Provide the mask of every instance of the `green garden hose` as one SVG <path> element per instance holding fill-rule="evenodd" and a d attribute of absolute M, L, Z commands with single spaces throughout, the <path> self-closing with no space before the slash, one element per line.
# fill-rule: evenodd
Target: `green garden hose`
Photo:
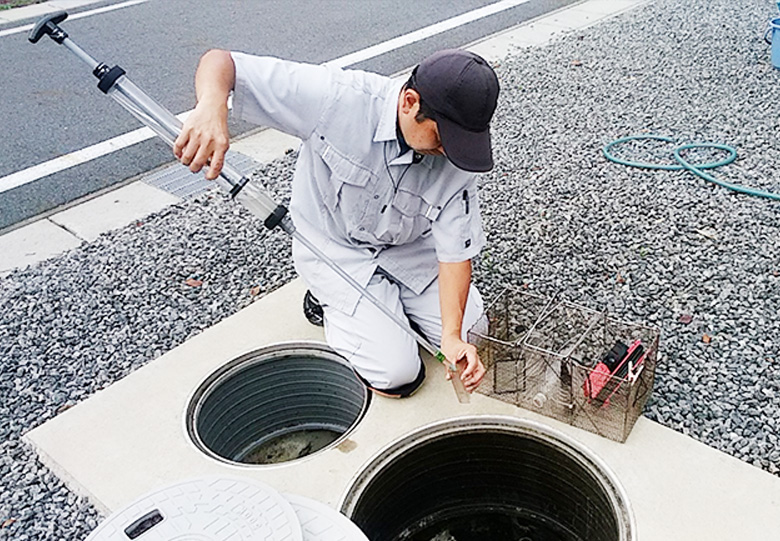
<path fill-rule="evenodd" d="M 611 142 L 604 147 L 603 152 L 606 158 L 612 162 L 627 166 L 649 169 L 668 170 L 672 171 L 679 170 L 686 170 L 707 181 L 734 191 L 760 197 L 776 200 L 780 200 L 780 194 L 764 191 L 722 181 L 704 172 L 703 169 L 711 169 L 732 163 L 737 157 L 737 150 L 727 145 L 712 143 L 702 143 L 681 145 L 674 148 L 673 154 L 678 163 L 670 165 L 630 161 L 617 158 L 611 153 L 611 149 L 616 146 L 630 141 L 641 140 L 654 140 L 675 143 L 673 139 L 667 137 L 655 135 L 640 135 L 621 138 Z M 697 148 L 710 148 L 725 151 L 728 155 L 720 161 L 693 165 L 681 156 L 681 152 Z"/>

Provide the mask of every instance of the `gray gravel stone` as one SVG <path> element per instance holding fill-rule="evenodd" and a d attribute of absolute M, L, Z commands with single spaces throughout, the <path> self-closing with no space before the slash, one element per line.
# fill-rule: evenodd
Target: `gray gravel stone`
<path fill-rule="evenodd" d="M 548 294 L 559 291 L 572 300 L 631 319 L 653 323 L 663 330 L 655 392 L 644 415 L 776 475 L 780 473 L 777 414 L 780 409 L 780 255 L 780 203 L 734 193 L 684 173 L 631 169 L 606 162 L 600 148 L 612 139 L 638 133 L 659 133 L 683 142 L 719 141 L 739 148 L 738 161 L 713 173 L 720 179 L 780 192 L 776 171 L 780 160 L 776 105 L 780 100 L 780 72 L 771 68 L 760 28 L 772 13 L 772 1 L 659 0 L 605 23 L 566 35 L 547 47 L 520 50 L 496 67 L 502 82 L 501 103 L 493 126 L 496 168 L 481 178 L 481 202 L 488 243 L 475 269 L 475 279 L 488 298 L 511 284 Z M 67 490 L 21 440 L 21 435 L 294 278 L 289 241 L 282 233 L 266 233 L 254 217 L 213 192 L 174 206 L 59 257 L 0 279 L 0 540 L 83 539 L 101 518 L 92 506 Z M 255 176 L 286 200 L 295 155 L 258 170 Z M 620 149 L 621 155 L 670 162 L 669 148 L 655 144 L 632 144 Z M 711 159 L 713 154 L 699 151 L 691 159 Z M 198 288 L 185 284 L 188 277 L 202 281 Z M 690 324 L 679 322 L 682 314 L 693 316 Z"/>

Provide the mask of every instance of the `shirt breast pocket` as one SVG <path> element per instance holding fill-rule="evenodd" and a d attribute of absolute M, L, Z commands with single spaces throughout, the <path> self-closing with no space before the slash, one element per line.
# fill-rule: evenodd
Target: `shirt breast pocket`
<path fill-rule="evenodd" d="M 392 205 L 397 217 L 389 227 L 392 244 L 403 244 L 417 239 L 430 231 L 432 222 L 436 220 L 441 210 L 440 206 L 430 204 L 421 196 L 413 192 L 399 188 L 393 198 Z"/>
<path fill-rule="evenodd" d="M 330 184 L 321 187 L 321 191 L 324 202 L 331 212 L 335 212 L 337 208 L 353 219 L 359 220 L 366 211 L 366 200 L 365 189 L 375 175 L 368 169 L 350 160 L 328 146 L 323 150 L 321 157 L 330 171 Z"/>

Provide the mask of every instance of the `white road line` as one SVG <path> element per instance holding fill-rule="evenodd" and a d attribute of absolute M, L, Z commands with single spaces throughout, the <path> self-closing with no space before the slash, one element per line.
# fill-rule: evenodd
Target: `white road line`
<path fill-rule="evenodd" d="M 62 156 L 17 172 L 0 179 L 0 193 L 4 192 L 47 176 L 87 162 L 154 137 L 154 132 L 146 127 L 127 133 L 102 142 Z"/>
<path fill-rule="evenodd" d="M 147 127 L 136 130 L 73 152 L 0 178 L 0 193 L 40 179 L 44 177 L 84 163 L 149 139 L 155 135 Z M 330 61 L 324 64 L 331 66 L 345 67 L 380 55 L 494 14 L 513 8 L 531 0 L 503 0 L 454 17 Z M 145 2 L 149 0 L 133 0 L 133 1 L 108 7 L 115 9 Z M 72 18 L 98 13 L 100 9 L 78 14 Z M 191 111 L 187 111 L 178 116 L 187 115 Z M 109 8 L 100 8 L 105 12 Z M 31 24 L 27 29 L 32 28 Z"/>
<path fill-rule="evenodd" d="M 47 176 L 93 160 L 152 138 L 157 135 L 150 129 L 143 127 L 87 147 L 14 173 L 0 179 L 0 193 L 4 192 Z M 191 111 L 186 111 L 176 116 L 183 122 Z"/>
<path fill-rule="evenodd" d="M 480 19 L 515 7 L 531 0 L 503 0 L 440 22 L 407 34 L 341 57 L 325 63 L 327 66 L 346 67 L 436 35 Z"/>
<path fill-rule="evenodd" d="M 150 0 L 131 0 L 123 3 L 117 4 L 69 15 L 68 20 L 74 20 L 111 11 L 144 3 Z M 36 25 L 33 23 L 0 31 L 0 37 L 26 32 L 33 28 Z"/>

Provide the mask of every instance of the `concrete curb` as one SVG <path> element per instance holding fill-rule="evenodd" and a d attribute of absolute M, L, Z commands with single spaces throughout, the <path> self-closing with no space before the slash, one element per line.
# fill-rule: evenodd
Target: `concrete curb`
<path fill-rule="evenodd" d="M 55 0 L 46 2 L 8 9 L 0 12 L 0 24 L 12 23 L 25 20 L 61 10 L 69 10 L 98 3 L 102 0 Z"/>

